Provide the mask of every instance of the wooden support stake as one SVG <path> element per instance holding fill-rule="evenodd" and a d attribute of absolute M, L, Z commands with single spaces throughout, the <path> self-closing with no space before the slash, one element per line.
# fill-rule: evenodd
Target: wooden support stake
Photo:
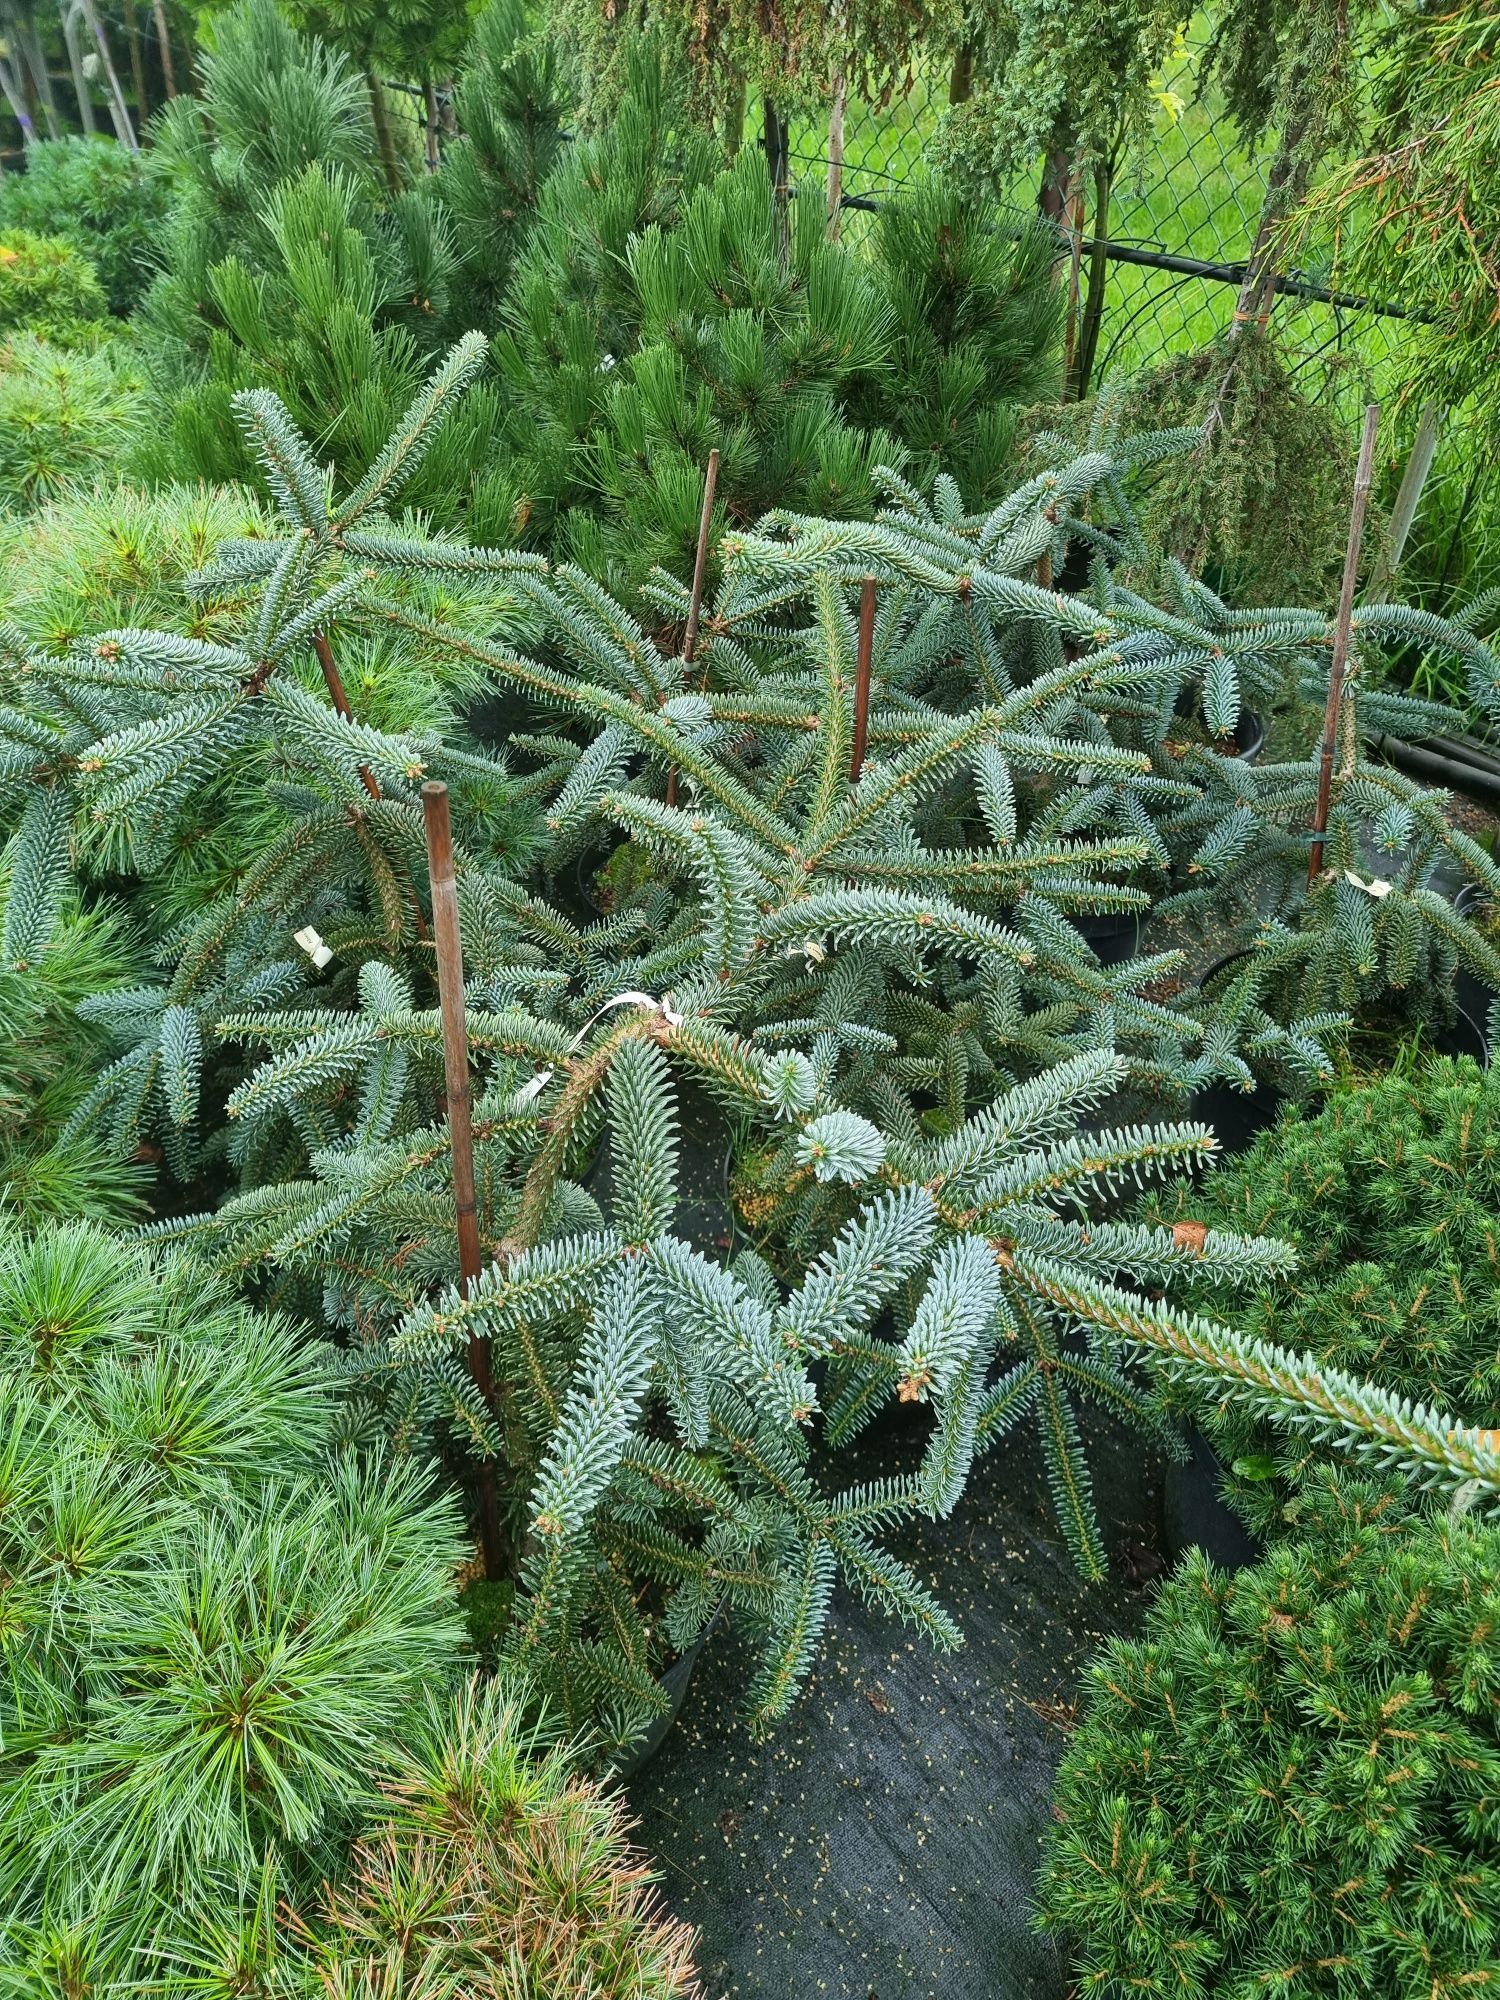
<path fill-rule="evenodd" d="M 347 720 L 352 719 L 352 712 L 328 640 L 324 634 L 316 633 L 313 640 L 314 648 L 331 700 L 340 716 Z M 360 778 L 369 796 L 378 801 L 382 796 L 378 781 L 367 767 L 360 765 L 358 769 Z"/>
<path fill-rule="evenodd" d="M 867 747 L 868 729 L 868 712 L 872 669 L 874 624 L 876 603 L 876 578 L 865 575 L 861 583 L 852 751 L 850 765 L 850 780 L 853 784 L 859 780 Z"/>
<path fill-rule="evenodd" d="M 1321 871 L 1331 799 L 1334 756 L 1338 738 L 1359 561 L 1373 475 L 1374 452 L 1380 414 L 1378 403 L 1366 408 L 1356 473 L 1351 519 L 1334 633 L 1307 881 L 1310 888 Z"/>
<path fill-rule="evenodd" d="M 422 788 L 444 1057 L 447 1118 L 450 1136 L 461 1294 L 466 1297 L 482 1270 L 474 1171 L 469 1067 L 462 955 L 447 786 L 430 780 Z M 498 1581 L 506 1574 L 494 1464 L 489 1458 L 479 1460 L 481 1540 L 488 1579 Z M 487 1408 L 495 1414 L 496 1400 L 485 1336 L 471 1330 L 468 1341 L 468 1370 Z"/>
<path fill-rule="evenodd" d="M 715 447 L 710 452 L 707 464 L 688 615 L 682 656 L 685 664 L 691 666 L 696 656 L 709 540 L 720 460 L 720 449 Z M 677 804 L 678 774 L 674 767 L 668 774 L 665 802 L 671 807 Z"/>
<path fill-rule="evenodd" d="M 177 95 L 170 35 L 164 0 L 152 0 L 153 17 L 156 25 L 159 53 L 166 95 L 170 100 Z"/>

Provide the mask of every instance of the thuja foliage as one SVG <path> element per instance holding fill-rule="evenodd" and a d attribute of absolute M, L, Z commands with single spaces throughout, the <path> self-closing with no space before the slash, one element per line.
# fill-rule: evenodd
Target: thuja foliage
<path fill-rule="evenodd" d="M 379 1808 L 354 1852 L 346 1882 L 329 1889 L 322 1910 L 293 1923 L 281 1992 L 313 1996 L 405 1991 L 444 2000 L 529 2000 L 529 1995 L 598 1994 L 602 2000 L 669 2000 L 698 1993 L 692 1966 L 693 1933 L 660 1910 L 643 1861 L 631 1849 L 622 1805 L 577 1772 L 567 1747 L 502 1680 L 469 1685 L 450 1700 L 427 1699 L 383 1789 Z"/>
<path fill-rule="evenodd" d="M 1113 1643 L 1087 1673 L 1084 1717 L 1064 1756 L 1039 1892 L 1043 1923 L 1068 1935 L 1079 1992 L 1110 2000 L 1139 1995 L 1248 2000 L 1253 1995 L 1423 1994 L 1453 2000 L 1493 1983 L 1500 1904 L 1500 1664 L 1495 1656 L 1500 1529 L 1463 1515 L 1406 1520 L 1388 1490 L 1333 1481 L 1307 1497 L 1301 1538 L 1232 1578 L 1215 1571 L 1196 1550 L 1159 1595 L 1141 1641 Z"/>
<path fill-rule="evenodd" d="M 18 1991 L 203 1991 L 217 1954 L 233 1959 L 283 1892 L 309 1896 L 357 1829 L 412 1703 L 458 1656 L 458 1626 L 450 1578 L 463 1553 L 453 1514 L 412 1466 L 365 1461 L 338 1445 L 336 1409 L 321 1351 L 289 1326 L 233 1304 L 203 1272 L 78 1225 L 0 1239 L 0 1458 L 6 1469 L 0 1519 L 0 1651 L 0 1955 Z"/>
<path fill-rule="evenodd" d="M 1150 1219 L 1187 1227 L 1267 1232 L 1298 1246 L 1296 1269 L 1263 1281 L 1234 1304 L 1232 1313 L 1243 1329 L 1454 1415 L 1481 1430 L 1500 1428 L 1500 1083 L 1471 1062 L 1444 1061 L 1337 1090 L 1315 1117 L 1286 1116 L 1242 1157 L 1217 1166 L 1197 1185 L 1180 1184 L 1148 1202 Z M 1208 1402 L 1195 1410 L 1210 1426 L 1240 1502 L 1262 1528 L 1297 1517 L 1287 1493 L 1327 1456 L 1309 1451 L 1305 1438 L 1248 1422 L 1234 1404 Z M 1209 1282 L 1197 1293 L 1204 1310 L 1225 1312 L 1231 1305 Z"/>

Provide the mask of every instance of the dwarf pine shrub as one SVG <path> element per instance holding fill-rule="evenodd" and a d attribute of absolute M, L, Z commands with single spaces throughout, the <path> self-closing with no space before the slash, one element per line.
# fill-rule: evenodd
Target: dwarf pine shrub
<path fill-rule="evenodd" d="M 1082 1718 L 1062 1760 L 1039 1890 L 1041 1922 L 1065 1936 L 1079 1993 L 1105 2000 L 1244 2000 L 1273 1991 L 1309 2000 L 1358 1993 L 1456 1998 L 1491 1984 L 1500 1948 L 1500 1599 L 1500 1529 L 1461 1514 L 1410 1519 L 1393 1490 L 1332 1480 L 1308 1488 L 1296 1540 L 1277 1547 L 1258 1566 L 1226 1577 L 1194 1550 L 1154 1604 L 1142 1640 L 1112 1643 L 1087 1672 Z"/>
<path fill-rule="evenodd" d="M 254 1917 L 265 1886 L 308 1894 L 354 1834 L 418 1691 L 450 1672 L 460 1644 L 452 1577 L 465 1552 L 453 1513 L 413 1467 L 368 1461 L 341 1447 L 325 1352 L 289 1325 L 235 1305 L 205 1273 L 82 1225 L 0 1237 L 0 1652 L 0 1961 L 33 1985 L 190 1991 L 186 1968 L 203 1939 Z"/>
<path fill-rule="evenodd" d="M 1315 1116 L 1288 1115 L 1240 1158 L 1215 1166 L 1198 1185 L 1178 1184 L 1145 1203 L 1144 1214 L 1179 1229 L 1262 1231 L 1297 1245 L 1295 1268 L 1263 1279 L 1232 1302 L 1209 1281 L 1194 1292 L 1206 1312 L 1230 1312 L 1246 1332 L 1294 1349 L 1484 1430 L 1500 1427 L 1500 1080 L 1468 1060 L 1437 1059 L 1410 1073 L 1396 1073 L 1337 1089 Z M 1300 1436 L 1250 1422 L 1232 1401 L 1208 1398 L 1191 1406 L 1208 1423 L 1241 1505 L 1261 1529 L 1283 1524 L 1298 1511 L 1287 1495 L 1325 1457 Z"/>

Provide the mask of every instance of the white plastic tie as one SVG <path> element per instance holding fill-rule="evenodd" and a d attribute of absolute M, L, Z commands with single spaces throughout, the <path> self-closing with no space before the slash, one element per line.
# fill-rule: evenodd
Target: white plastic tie
<path fill-rule="evenodd" d="M 636 1006 L 649 1008 L 658 1013 L 672 1026 L 680 1025 L 685 1017 L 662 1000 L 644 992 L 627 990 L 611 998 L 596 1011 L 570 1041 L 569 1051 L 577 1049 L 594 1025 L 608 1012 L 620 1006 Z M 538 1097 L 555 1075 L 555 1070 L 550 1067 L 541 1071 L 518 1091 L 516 1101 L 518 1106 L 528 1103 Z"/>
<path fill-rule="evenodd" d="M 1378 900 L 1382 900 L 1392 892 L 1392 883 L 1382 878 L 1374 878 L 1366 883 L 1355 871 L 1345 869 L 1345 879 L 1357 888 Z"/>

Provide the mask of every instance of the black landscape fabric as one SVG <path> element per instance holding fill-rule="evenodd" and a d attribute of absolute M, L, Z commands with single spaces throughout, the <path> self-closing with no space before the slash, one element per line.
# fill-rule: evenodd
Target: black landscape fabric
<path fill-rule="evenodd" d="M 978 1471 L 954 1519 L 924 1524 L 903 1548 L 963 1627 L 965 1648 L 944 1657 L 842 1593 L 811 1683 L 789 1719 L 766 1744 L 753 1743 L 736 1713 L 749 1671 L 732 1635 L 716 1631 L 700 1660 L 679 1724 L 628 1787 L 644 1847 L 657 1861 L 671 1908 L 702 1930 L 701 1968 L 707 2000 L 774 1995 L 776 2000 L 1061 2000 L 1067 1984 L 1057 1945 L 1031 1928 L 1031 1891 L 1053 1774 L 1071 1722 L 1080 1669 L 1104 1638 L 1138 1631 L 1159 1568 L 1161 1468 L 1144 1457 L 1140 1441 L 1084 1417 L 1112 1575 L 1102 1586 L 1081 1584 L 1055 1525 L 1039 1452 L 1029 1435 L 1004 1441 Z M 916 1461 L 917 1427 L 894 1416 L 849 1455 L 854 1478 L 901 1471 Z"/>

